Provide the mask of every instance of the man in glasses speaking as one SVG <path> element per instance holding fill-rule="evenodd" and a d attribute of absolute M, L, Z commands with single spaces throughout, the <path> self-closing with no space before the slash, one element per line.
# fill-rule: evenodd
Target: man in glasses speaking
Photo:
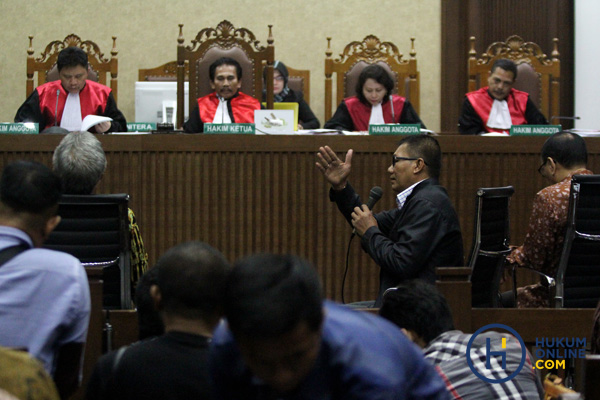
<path fill-rule="evenodd" d="M 396 194 L 397 208 L 375 214 L 363 203 L 348 181 L 351 170 L 352 150 L 348 150 L 344 161 L 340 160 L 334 151 L 328 146 L 319 148 L 316 165 L 330 185 L 330 200 L 335 202 L 342 213 L 351 224 L 360 238 L 362 247 L 380 267 L 380 281 L 378 297 L 373 306 L 379 307 L 385 290 L 405 280 L 419 278 L 434 284 L 436 266 L 462 266 L 464 262 L 462 237 L 458 218 L 446 191 L 438 182 L 441 166 L 441 149 L 436 139 L 425 134 L 403 137 L 392 157 L 392 162 L 388 170 L 392 189 Z"/>

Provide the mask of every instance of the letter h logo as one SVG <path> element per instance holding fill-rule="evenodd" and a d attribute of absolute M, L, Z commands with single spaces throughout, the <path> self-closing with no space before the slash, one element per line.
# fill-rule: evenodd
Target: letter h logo
<path fill-rule="evenodd" d="M 491 351 L 490 346 L 491 348 L 491 342 L 490 338 L 486 338 L 486 369 L 492 369 L 490 361 L 492 356 L 501 356 L 502 358 L 502 369 L 506 369 L 506 351 Z M 506 348 L 506 338 L 502 338 L 502 348 Z"/>

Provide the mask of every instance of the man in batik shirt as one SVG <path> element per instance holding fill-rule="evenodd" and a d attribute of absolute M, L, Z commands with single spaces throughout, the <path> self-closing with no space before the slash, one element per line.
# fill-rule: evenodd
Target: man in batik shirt
<path fill-rule="evenodd" d="M 536 194 L 525 240 L 523 245 L 513 249 L 507 259 L 507 266 L 511 268 L 515 265 L 533 269 L 553 278 L 557 271 L 562 251 L 567 220 L 571 180 L 573 175 L 585 175 L 593 173 L 586 168 L 587 160 L 587 150 L 585 142 L 579 135 L 567 132 L 560 132 L 553 135 L 544 143 L 541 153 L 541 165 L 538 169 L 539 173 L 554 184 L 543 189 Z M 541 283 L 517 289 L 517 307 L 549 307 L 549 292 L 547 283 L 544 278 Z"/>

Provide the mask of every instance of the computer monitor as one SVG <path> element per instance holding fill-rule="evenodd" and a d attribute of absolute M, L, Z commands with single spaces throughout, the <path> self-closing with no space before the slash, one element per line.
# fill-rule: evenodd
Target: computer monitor
<path fill-rule="evenodd" d="M 144 81 L 135 83 L 135 122 L 142 122 L 171 123 L 176 124 L 177 106 L 177 82 L 148 82 Z M 184 92 L 184 102 L 185 106 L 184 113 L 184 119 L 187 120 L 189 115 L 189 84 L 185 81 Z"/>

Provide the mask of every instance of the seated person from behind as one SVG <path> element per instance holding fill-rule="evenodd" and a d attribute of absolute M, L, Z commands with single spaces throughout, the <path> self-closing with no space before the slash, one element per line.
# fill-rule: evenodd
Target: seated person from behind
<path fill-rule="evenodd" d="M 298 129 L 317 129 L 320 127 L 320 123 L 304 99 L 302 92 L 297 92 L 289 88 L 288 85 L 289 73 L 286 66 L 280 61 L 275 61 L 274 68 L 274 102 L 294 102 L 299 104 L 298 113 Z M 266 98 L 266 94 L 264 91 L 263 96 L 263 102 Z M 263 75 L 266 80 L 266 68 Z"/>
<path fill-rule="evenodd" d="M 490 132 L 502 132 L 507 133 L 512 125 L 548 125 L 547 121 L 529 97 L 528 93 L 511 88 L 517 78 L 517 67 L 513 61 L 506 59 L 499 59 L 493 65 L 488 80 L 488 86 L 466 94 L 462 109 L 458 127 L 461 134 L 468 134 L 472 135 Z"/>
<path fill-rule="evenodd" d="M 254 123 L 254 110 L 261 109 L 260 101 L 240 91 L 242 80 L 242 68 L 235 59 L 223 57 L 212 63 L 209 68 L 210 83 L 214 92 L 197 99 L 198 105 L 190 114 L 190 118 L 184 123 L 183 128 L 186 133 L 198 133 L 203 132 L 204 123 Z"/>
<path fill-rule="evenodd" d="M 409 101 L 403 97 L 391 94 L 394 87 L 394 81 L 383 67 L 374 63 L 364 68 L 359 77 L 355 91 L 356 95 L 343 100 L 330 120 L 325 123 L 324 128 L 351 131 L 367 131 L 370 124 L 384 124 L 388 123 L 405 124 L 420 124 L 422 128 L 426 128 Z M 392 99 L 393 109 L 390 105 L 390 98 Z"/>
<path fill-rule="evenodd" d="M 445 382 L 448 390 L 455 399 L 473 400 L 486 399 L 540 399 L 544 393 L 542 385 L 533 368 L 529 352 L 523 367 L 517 375 L 504 384 L 486 382 L 473 373 L 467 362 L 467 357 L 471 358 L 474 367 L 479 373 L 487 378 L 498 380 L 505 378 L 515 372 L 522 360 L 522 352 L 520 344 L 513 336 L 492 331 L 487 331 L 476 336 L 472 344 L 470 354 L 466 354 L 466 347 L 473 336 L 454 329 L 450 308 L 445 298 L 433 285 L 417 280 L 403 282 L 397 287 L 386 292 L 379 314 L 399 326 L 407 337 L 424 350 L 425 358 L 432 363 Z M 491 357 L 490 362 L 491 369 L 487 369 L 488 353 L 486 349 L 486 343 L 489 338 L 491 350 L 502 350 L 502 340 L 506 336 L 506 349 Z M 506 368 L 502 368 L 503 354 L 506 353 Z"/>
<path fill-rule="evenodd" d="M 110 88 L 96 82 L 88 80 L 88 56 L 80 47 L 68 47 L 59 53 L 57 63 L 60 80 L 49 82 L 37 87 L 17 111 L 13 122 L 32 122 L 39 123 L 40 132 L 55 125 L 70 131 L 81 131 L 82 120 L 89 115 L 98 115 L 112 118 L 113 122 L 104 122 L 96 125 L 92 128 L 96 133 L 115 132 L 123 132 L 127 130 L 125 117 L 117 107 Z"/>
<path fill-rule="evenodd" d="M 226 322 L 218 326 L 214 334 L 209 357 L 216 398 L 222 400 L 284 399 L 355 400 L 394 399 L 448 399 L 448 394 L 442 381 L 433 368 L 395 326 L 367 312 L 359 312 L 323 299 L 321 287 L 316 270 L 304 260 L 288 255 L 260 254 L 238 261 L 230 275 L 223 297 Z"/>
<path fill-rule="evenodd" d="M 61 178 L 64 194 L 79 195 L 91 195 L 105 172 L 107 163 L 105 153 L 99 140 L 92 133 L 84 132 L 72 132 L 64 137 L 54 151 L 52 162 L 54 172 Z M 133 211 L 129 208 L 128 213 L 131 247 L 131 273 L 132 297 L 135 292 L 135 285 L 140 277 L 148 268 L 148 257 Z"/>
<path fill-rule="evenodd" d="M 554 184 L 543 189 L 536 194 L 533 203 L 533 207 L 525 239 L 523 245 L 512 249 L 511 253 L 507 257 L 507 264 L 511 269 L 514 265 L 531 268 L 553 278 L 555 277 L 562 252 L 568 212 L 571 180 L 573 175 L 587 175 L 593 173 L 586 168 L 587 160 L 587 149 L 585 141 L 579 135 L 568 132 L 558 132 L 547 139 L 541 150 L 541 164 L 538 171 L 542 176 Z M 549 307 L 549 291 L 546 282 L 524 287 L 517 290 L 517 307 Z M 505 302 L 511 300 L 504 297 Z"/>
<path fill-rule="evenodd" d="M 57 214 L 61 190 L 61 180 L 44 165 L 28 161 L 15 161 L 4 167 L 0 181 L 0 252 L 19 245 L 23 251 L 0 266 L 0 346 L 26 350 L 43 363 L 45 369 L 53 378 L 62 399 L 68 398 L 78 387 L 84 346 L 86 341 L 91 308 L 89 287 L 86 273 L 79 260 L 67 253 L 40 248 L 61 219 Z M 7 368 L 4 363 L 0 363 L 0 370 Z"/>

